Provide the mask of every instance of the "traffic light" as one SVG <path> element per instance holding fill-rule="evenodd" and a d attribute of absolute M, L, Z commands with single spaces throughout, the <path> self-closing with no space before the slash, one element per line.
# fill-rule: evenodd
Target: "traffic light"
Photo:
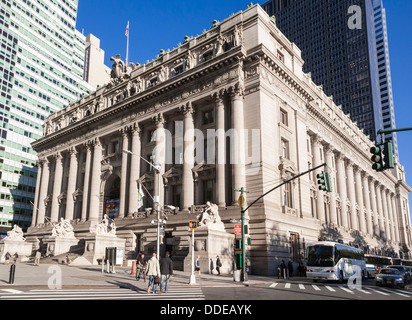
<path fill-rule="evenodd" d="M 330 177 L 328 173 L 323 171 L 317 175 L 319 187 L 319 190 L 330 192 L 332 192 Z"/>
<path fill-rule="evenodd" d="M 391 142 L 389 141 L 388 141 L 384 143 L 383 158 L 384 165 L 384 169 L 389 169 L 394 168 L 394 161 L 393 146 Z"/>
<path fill-rule="evenodd" d="M 373 163 L 372 168 L 376 171 L 382 171 L 384 170 L 382 152 L 382 148 L 378 146 L 373 146 L 370 150 L 370 151 L 372 154 L 372 155 L 371 159 Z"/>

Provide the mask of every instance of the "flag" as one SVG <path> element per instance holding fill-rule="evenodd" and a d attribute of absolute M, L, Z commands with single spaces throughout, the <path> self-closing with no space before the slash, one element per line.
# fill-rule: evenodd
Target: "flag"
<path fill-rule="evenodd" d="M 128 37 L 129 33 L 129 20 L 126 28 L 125 36 Z"/>
<path fill-rule="evenodd" d="M 144 196 L 141 184 L 139 182 L 138 195 L 138 209 L 140 209 L 143 205 L 143 198 Z"/>

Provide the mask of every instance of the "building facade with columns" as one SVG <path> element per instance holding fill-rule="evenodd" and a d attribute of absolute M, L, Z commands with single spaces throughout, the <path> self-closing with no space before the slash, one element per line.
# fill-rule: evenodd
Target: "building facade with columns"
<path fill-rule="evenodd" d="M 217 204 L 227 232 L 234 233 L 232 219 L 240 219 L 239 190 L 242 186 L 247 190 L 246 205 L 293 176 L 327 162 L 333 190 L 327 193 L 317 189 L 316 175 L 322 168 L 283 185 L 256 202 L 246 213 L 250 241 L 247 247 L 248 262 L 254 274 L 274 274 L 282 259 L 298 263 L 303 258 L 306 244 L 321 238 L 349 243 L 371 253 L 408 257 L 412 242 L 408 196 L 411 189 L 406 183 L 404 168 L 397 162 L 394 170 L 378 173 L 372 170 L 369 150 L 373 143 L 350 119 L 302 70 L 303 61 L 299 49 L 278 30 L 274 22 L 257 4 L 218 23 L 214 22 L 209 30 L 195 37 L 187 37 L 175 50 L 161 51 L 156 59 L 144 65 L 126 67 L 119 56 L 114 57 L 111 82 L 88 96 L 49 117 L 44 126 L 44 137 L 33 143 L 39 159 L 33 222 L 25 237 L 38 244 L 51 233 L 53 224 L 62 218 L 71 220 L 77 239 L 87 235 L 90 227 L 99 222 L 106 213 L 114 217 L 118 236 L 126 239 L 126 253 L 131 259 L 137 251 L 155 252 L 157 228 L 150 223 L 155 218 L 154 205 L 158 200 L 162 207 L 162 215 L 167 217 L 161 249 L 171 251 L 177 267 L 181 268 L 189 251 L 190 237 L 188 222 L 194 219 L 208 201 Z M 138 200 L 139 188 L 144 192 L 143 205 Z M 153 167 L 154 162 L 160 164 L 160 175 Z"/>

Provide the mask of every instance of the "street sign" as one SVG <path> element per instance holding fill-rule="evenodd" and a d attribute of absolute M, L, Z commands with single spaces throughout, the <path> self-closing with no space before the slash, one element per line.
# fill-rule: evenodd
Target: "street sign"
<path fill-rule="evenodd" d="M 234 228 L 234 233 L 236 234 L 240 234 L 242 233 L 242 229 L 241 225 L 235 225 Z"/>

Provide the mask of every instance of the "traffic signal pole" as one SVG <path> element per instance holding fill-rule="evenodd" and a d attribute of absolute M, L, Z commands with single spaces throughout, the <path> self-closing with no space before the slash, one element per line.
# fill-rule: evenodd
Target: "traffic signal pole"
<path fill-rule="evenodd" d="M 324 163 L 320 165 L 305 172 L 301 173 L 297 175 L 292 178 L 285 181 L 279 185 L 273 188 L 259 197 L 255 200 L 249 205 L 244 209 L 244 200 L 240 203 L 241 205 L 241 213 L 242 235 L 242 260 L 241 258 L 242 264 L 242 281 L 247 281 L 246 263 L 245 250 L 245 243 L 244 220 L 244 216 L 247 210 L 251 207 L 258 201 L 270 193 L 282 186 L 298 178 L 311 172 L 319 169 L 323 167 L 326 168 L 327 164 L 328 163 Z M 244 199 L 243 194 L 248 192 L 243 187 L 239 190 L 233 190 L 236 191 L 241 191 L 241 199 Z M 326 191 L 330 191 L 330 189 L 326 189 Z"/>

